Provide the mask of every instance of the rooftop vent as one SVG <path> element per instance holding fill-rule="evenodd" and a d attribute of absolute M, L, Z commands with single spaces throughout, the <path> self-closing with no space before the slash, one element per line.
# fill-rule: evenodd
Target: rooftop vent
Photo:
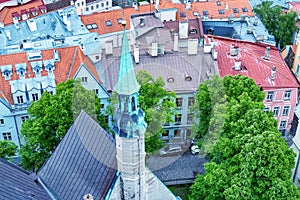
<path fill-rule="evenodd" d="M 265 54 L 263 58 L 267 60 L 269 59 L 270 49 L 270 47 L 266 47 Z"/>
<path fill-rule="evenodd" d="M 94 200 L 93 196 L 91 194 L 87 194 L 83 196 L 83 200 Z"/>
<path fill-rule="evenodd" d="M 230 49 L 230 55 L 233 56 L 237 56 L 238 54 L 238 47 L 233 44 L 231 44 Z"/>
<path fill-rule="evenodd" d="M 276 67 L 273 67 L 271 71 L 271 75 L 270 78 L 271 80 L 275 80 Z"/>

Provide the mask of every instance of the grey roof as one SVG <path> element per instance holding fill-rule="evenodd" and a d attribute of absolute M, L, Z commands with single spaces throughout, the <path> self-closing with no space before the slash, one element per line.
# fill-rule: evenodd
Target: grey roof
<path fill-rule="evenodd" d="M 133 26 L 135 29 L 146 28 L 153 28 L 162 27 L 164 26 L 160 19 L 156 17 L 151 13 L 146 13 L 148 14 L 132 15 L 131 15 Z M 141 20 L 143 20 L 143 23 L 141 23 Z"/>
<path fill-rule="evenodd" d="M 29 200 L 27 199 L 34 200 L 46 200 L 50 199 L 47 194 L 43 189 L 43 188 L 38 185 L 28 171 L 26 171 L 11 163 L 5 160 L 0 158 L 0 178 L 1 182 L 0 193 L 0 199 L 8 199 Z"/>
<path fill-rule="evenodd" d="M 284 8 L 284 9 L 288 9 L 289 7 L 288 2 L 292 2 L 289 0 L 273 0 L 270 2 L 273 2 L 272 6 L 275 7 L 273 6 L 278 6 Z M 249 0 L 250 4 L 251 4 L 252 8 L 254 8 L 259 4 L 260 4 L 264 1 L 271 1 L 269 0 Z"/>
<path fill-rule="evenodd" d="M 71 46 L 77 46 L 82 44 L 86 47 L 84 51 L 85 55 L 89 55 L 95 51 L 95 47 L 90 49 L 91 46 L 101 46 L 98 37 L 97 33 L 90 33 L 83 24 L 79 16 L 78 16 L 74 6 L 70 6 L 63 9 L 28 19 L 29 20 L 20 21 L 17 26 L 13 24 L 5 26 L 4 28 L 0 28 L 0 54 L 16 53 L 25 51 L 40 50 L 52 48 Z M 97 53 L 102 50 L 97 49 Z"/>
<path fill-rule="evenodd" d="M 208 69 L 214 62 L 212 59 L 210 54 L 204 54 L 202 49 L 199 49 L 197 55 L 187 55 L 187 53 L 182 52 L 165 54 L 157 57 L 152 57 L 148 55 L 144 54 L 140 54 L 140 60 L 139 64 L 134 64 L 136 74 L 140 70 L 145 70 L 155 79 L 161 76 L 165 83 L 165 90 L 173 90 L 178 93 L 191 92 L 196 91 L 199 83 L 207 79 L 207 73 Z M 119 66 L 119 57 L 111 57 L 106 59 L 103 57 L 102 63 L 104 70 L 104 75 L 107 88 L 108 91 L 112 91 L 117 81 Z M 185 78 L 186 75 L 191 75 L 191 81 L 186 81 Z M 168 82 L 168 78 L 173 78 L 175 82 Z"/>
<path fill-rule="evenodd" d="M 116 172 L 117 164 L 116 160 L 115 141 L 113 137 L 109 134 L 98 124 L 83 111 L 82 111 L 53 154 L 38 174 L 40 179 L 55 198 L 63 200 L 76 199 L 82 199 L 85 194 L 92 194 L 95 199 L 104 199 L 113 183 L 116 176 Z"/>
<path fill-rule="evenodd" d="M 240 20 L 236 20 L 232 23 L 228 23 L 228 20 L 212 20 L 202 21 L 204 32 L 204 34 L 208 34 L 208 30 L 212 28 L 214 30 L 213 34 L 215 35 L 233 38 L 252 42 L 256 42 L 258 41 L 269 44 L 275 46 L 276 44 L 275 39 L 273 35 L 269 34 L 267 30 L 259 18 L 255 17 L 250 17 L 245 21 L 241 22 Z M 248 32 L 248 28 L 251 27 L 253 32 L 249 33 Z M 256 19 L 257 21 L 257 25 L 253 25 L 253 24 Z"/>

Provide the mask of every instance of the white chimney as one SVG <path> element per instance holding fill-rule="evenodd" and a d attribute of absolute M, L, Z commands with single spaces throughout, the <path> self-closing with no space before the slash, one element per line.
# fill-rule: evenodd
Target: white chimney
<path fill-rule="evenodd" d="M 158 56 L 158 43 L 157 42 L 153 42 L 150 47 L 149 54 L 153 57 Z"/>
<path fill-rule="evenodd" d="M 188 42 L 188 55 L 195 55 L 197 54 L 198 40 L 199 39 L 189 39 Z"/>
<path fill-rule="evenodd" d="M 181 39 L 186 38 L 188 38 L 188 27 L 189 23 L 187 22 L 179 22 L 179 36 Z"/>
<path fill-rule="evenodd" d="M 241 60 L 235 60 L 234 66 L 234 70 L 238 71 L 241 70 Z"/>
<path fill-rule="evenodd" d="M 133 2 L 133 4 L 134 10 L 138 10 L 138 3 L 137 2 Z"/>
<path fill-rule="evenodd" d="M 231 44 L 230 49 L 230 55 L 233 56 L 237 56 L 238 54 L 238 47 L 234 46 L 234 44 Z"/>
<path fill-rule="evenodd" d="M 160 2 L 160 0 L 156 0 L 155 3 L 155 8 L 158 9 Z"/>
<path fill-rule="evenodd" d="M 216 60 L 217 60 L 218 52 L 217 50 L 213 49 L 212 51 L 213 59 Z"/>
<path fill-rule="evenodd" d="M 173 51 L 176 51 L 174 52 L 178 51 L 178 33 L 175 33 L 174 36 L 174 45 L 173 49 L 174 47 Z"/>
<path fill-rule="evenodd" d="M 60 61 L 60 57 L 59 52 L 55 49 L 53 52 L 53 58 L 54 62 Z"/>
<path fill-rule="evenodd" d="M 204 53 L 210 53 L 212 48 L 212 46 L 210 42 L 210 39 L 207 37 L 205 37 L 204 40 Z"/>
<path fill-rule="evenodd" d="M 229 8 L 228 2 L 227 4 L 226 2 L 225 10 L 228 10 Z"/>
<path fill-rule="evenodd" d="M 190 10 L 191 8 L 191 4 L 189 0 L 186 0 L 186 10 Z"/>
<path fill-rule="evenodd" d="M 136 64 L 140 63 L 139 62 L 139 49 L 140 48 L 136 47 L 134 49 L 134 59 Z"/>
<path fill-rule="evenodd" d="M 266 47 L 265 54 L 263 58 L 267 60 L 269 59 L 270 49 L 270 47 Z"/>
<path fill-rule="evenodd" d="M 273 67 L 271 71 L 271 74 L 270 79 L 273 80 L 275 79 L 276 67 Z"/>

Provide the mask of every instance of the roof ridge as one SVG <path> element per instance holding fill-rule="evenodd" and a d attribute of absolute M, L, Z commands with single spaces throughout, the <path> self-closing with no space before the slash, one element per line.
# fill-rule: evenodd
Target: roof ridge
<path fill-rule="evenodd" d="M 70 66 L 67 77 L 68 77 L 69 80 L 70 76 L 71 73 L 72 69 L 72 68 L 74 64 L 77 52 L 78 47 L 77 46 L 74 52 L 74 54 L 72 60 L 72 64 L 71 62 Z"/>

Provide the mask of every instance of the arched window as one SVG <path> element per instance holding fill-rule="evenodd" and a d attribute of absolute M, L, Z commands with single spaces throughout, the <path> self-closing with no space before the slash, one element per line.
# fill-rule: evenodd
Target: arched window
<path fill-rule="evenodd" d="M 132 97 L 131 102 L 131 107 L 132 111 L 135 111 L 136 109 L 135 103 L 135 99 L 136 98 Z"/>

